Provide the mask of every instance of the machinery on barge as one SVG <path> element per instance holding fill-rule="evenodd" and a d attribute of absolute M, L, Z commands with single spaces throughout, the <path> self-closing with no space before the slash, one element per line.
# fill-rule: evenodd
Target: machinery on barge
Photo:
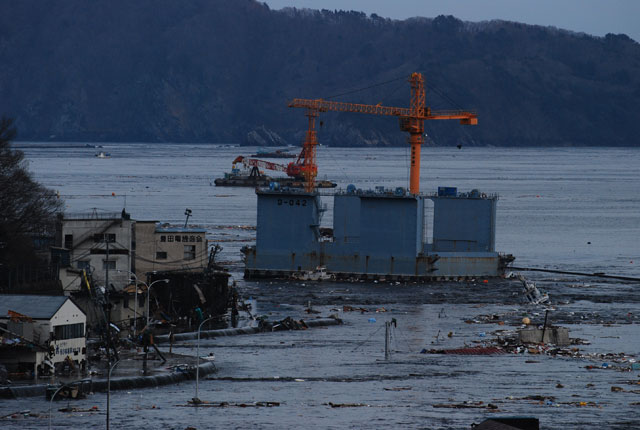
<path fill-rule="evenodd" d="M 435 280 L 501 276 L 514 258 L 510 255 L 502 255 L 495 251 L 496 211 L 498 196 L 484 193 L 476 189 L 460 193 L 455 187 L 439 187 L 437 192 L 420 195 L 420 151 L 423 140 L 425 120 L 458 119 L 461 124 L 477 125 L 477 115 L 471 111 L 433 111 L 425 105 L 425 87 L 422 75 L 414 72 L 409 79 L 411 86 L 410 108 L 403 108 L 329 101 L 321 99 L 294 99 L 288 106 L 305 108 L 309 126 L 303 148 L 305 157 L 299 168 L 305 183 L 305 190 L 297 190 L 274 183 L 267 188 L 257 189 L 257 228 L 256 245 L 243 248 L 246 278 L 279 277 L 295 277 L 321 266 L 337 279 L 346 278 L 409 280 Z M 333 194 L 333 228 L 321 228 L 321 218 L 326 209 L 321 200 L 321 196 L 314 186 L 317 169 L 315 162 L 316 139 L 315 122 L 320 113 L 332 110 L 399 117 L 401 130 L 409 132 L 411 149 L 410 188 L 363 190 L 353 185 Z"/>

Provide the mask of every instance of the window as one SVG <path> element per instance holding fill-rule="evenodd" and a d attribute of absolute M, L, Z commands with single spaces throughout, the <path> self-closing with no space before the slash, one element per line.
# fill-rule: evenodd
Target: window
<path fill-rule="evenodd" d="M 157 253 L 156 251 L 156 259 L 158 260 L 162 260 L 167 259 L 167 252 L 162 251 L 158 251 Z"/>
<path fill-rule="evenodd" d="M 85 270 L 90 271 L 90 260 L 81 260 L 77 262 L 77 268 L 81 270 Z"/>
<path fill-rule="evenodd" d="M 181 242 L 181 236 L 177 235 L 175 237 L 175 242 Z"/>
<path fill-rule="evenodd" d="M 72 249 L 73 247 L 73 235 L 69 234 L 66 234 L 64 238 L 64 247 L 68 249 Z"/>
<path fill-rule="evenodd" d="M 202 237 L 201 236 L 197 236 L 197 242 L 202 242 Z"/>
<path fill-rule="evenodd" d="M 195 259 L 195 245 L 185 245 L 184 248 L 184 260 L 191 260 Z"/>
<path fill-rule="evenodd" d="M 103 270 L 116 270 L 116 261 L 114 260 L 103 260 Z"/>
<path fill-rule="evenodd" d="M 172 242 L 174 241 L 174 237 L 173 235 L 169 235 L 168 237 L 167 235 L 167 240 L 168 242 Z"/>
<path fill-rule="evenodd" d="M 196 242 L 195 235 L 194 237 L 193 235 L 189 237 L 189 242 L 193 243 Z"/>
<path fill-rule="evenodd" d="M 109 233 L 107 234 L 94 234 L 93 238 L 95 243 L 101 243 L 105 242 L 114 243 L 116 240 L 116 234 Z"/>
<path fill-rule="evenodd" d="M 70 324 L 55 326 L 53 327 L 55 339 L 60 340 L 69 339 L 80 338 L 85 336 L 84 329 L 84 323 L 78 323 L 76 324 Z"/>
<path fill-rule="evenodd" d="M 161 235 L 160 238 L 160 242 L 166 242 L 166 237 L 165 235 Z"/>
<path fill-rule="evenodd" d="M 182 236 L 182 241 L 184 242 L 188 242 L 189 236 L 185 235 Z"/>

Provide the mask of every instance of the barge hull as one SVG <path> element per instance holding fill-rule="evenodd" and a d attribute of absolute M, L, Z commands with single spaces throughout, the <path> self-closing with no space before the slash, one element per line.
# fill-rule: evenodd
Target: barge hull
<path fill-rule="evenodd" d="M 514 258 L 502 256 L 495 251 L 495 219 L 497 196 L 488 196 L 477 191 L 459 194 L 447 188 L 445 193 L 429 195 L 410 195 L 404 189 L 367 191 L 356 190 L 354 186 L 347 192 L 339 192 L 334 195 L 333 229 L 320 229 L 320 221 L 324 210 L 318 194 L 292 190 L 258 190 L 258 216 L 256 246 L 244 247 L 245 261 L 245 278 L 290 277 L 322 267 L 336 278 L 429 280 L 503 276 L 506 265 Z"/>

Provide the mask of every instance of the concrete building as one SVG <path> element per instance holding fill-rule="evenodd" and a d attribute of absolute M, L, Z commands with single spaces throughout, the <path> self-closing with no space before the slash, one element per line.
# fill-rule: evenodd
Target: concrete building
<path fill-rule="evenodd" d="M 104 323 L 105 314 L 98 302 L 104 303 L 102 296 L 108 290 L 109 300 L 114 305 L 111 311 L 111 321 L 124 330 L 129 330 L 134 323 L 134 319 L 144 317 L 146 289 L 138 287 L 138 295 L 131 281 L 133 272 L 139 281 L 147 282 L 149 274 L 153 272 L 188 271 L 202 271 L 208 265 L 208 245 L 205 229 L 173 227 L 162 225 L 156 221 L 134 221 L 123 209 L 122 213 L 101 213 L 65 214 L 58 227 L 57 247 L 52 247 L 52 259 L 59 265 L 59 277 L 64 295 L 71 295 L 85 311 L 90 328 Z"/>
<path fill-rule="evenodd" d="M 84 366 L 86 362 L 86 314 L 67 296 L 17 295 L 0 295 L 0 333 L 2 340 L 0 347 L 0 363 L 6 366 L 10 373 L 23 373 L 28 375 L 32 372 L 36 378 L 38 374 L 48 371 L 68 360 L 73 362 L 75 366 Z"/>
<path fill-rule="evenodd" d="M 115 290 L 120 290 L 127 284 L 134 259 L 135 245 L 134 229 L 135 221 L 131 220 L 130 216 L 123 209 L 122 213 L 104 213 L 66 214 L 59 226 L 58 237 L 57 241 L 63 250 L 68 251 L 68 257 L 60 258 L 67 261 L 67 266 L 73 269 L 85 270 L 91 273 L 93 280 L 101 286 L 107 286 L 107 275 L 109 285 L 113 284 Z M 67 273 L 61 273 L 60 278 L 63 285 L 63 290 L 70 291 L 74 288 L 80 288 L 81 284 L 78 280 L 78 271 L 71 271 L 67 280 Z M 76 287 L 69 286 L 74 279 Z"/>
<path fill-rule="evenodd" d="M 137 277 L 141 280 L 147 280 L 147 273 L 154 272 L 178 270 L 200 271 L 208 266 L 208 243 L 205 229 L 172 227 L 164 226 L 155 221 L 137 221 L 135 225 L 136 249 L 134 265 Z"/>

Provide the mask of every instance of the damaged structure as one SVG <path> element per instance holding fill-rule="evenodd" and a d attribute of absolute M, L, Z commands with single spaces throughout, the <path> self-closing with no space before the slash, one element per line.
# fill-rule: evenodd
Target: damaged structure
<path fill-rule="evenodd" d="M 71 367 L 86 367 L 86 315 L 73 300 L 65 296 L 15 295 L 0 295 L 0 363 L 6 367 L 10 374 L 19 375 L 29 378 L 44 374 L 50 374 L 65 364 Z"/>
<path fill-rule="evenodd" d="M 87 314 L 87 324 L 91 327 L 103 325 L 107 318 L 125 332 L 132 327 L 142 326 L 134 323 L 136 319 L 145 318 L 146 295 L 150 294 L 155 299 L 148 301 L 152 315 L 159 311 L 162 319 L 171 319 L 189 315 L 198 306 L 205 313 L 215 314 L 224 313 L 229 299 L 228 273 L 211 260 L 205 228 L 177 227 L 155 221 L 136 221 L 124 210 L 120 213 L 100 213 L 95 210 L 91 213 L 67 214 L 59 221 L 57 232 L 57 246 L 52 249 L 52 259 L 59 266 L 59 276 L 64 294 L 72 296 Z M 156 283 L 152 289 L 148 288 L 154 281 L 169 279 L 169 283 Z M 107 302 L 113 305 L 109 308 L 110 316 L 104 311 Z"/>

